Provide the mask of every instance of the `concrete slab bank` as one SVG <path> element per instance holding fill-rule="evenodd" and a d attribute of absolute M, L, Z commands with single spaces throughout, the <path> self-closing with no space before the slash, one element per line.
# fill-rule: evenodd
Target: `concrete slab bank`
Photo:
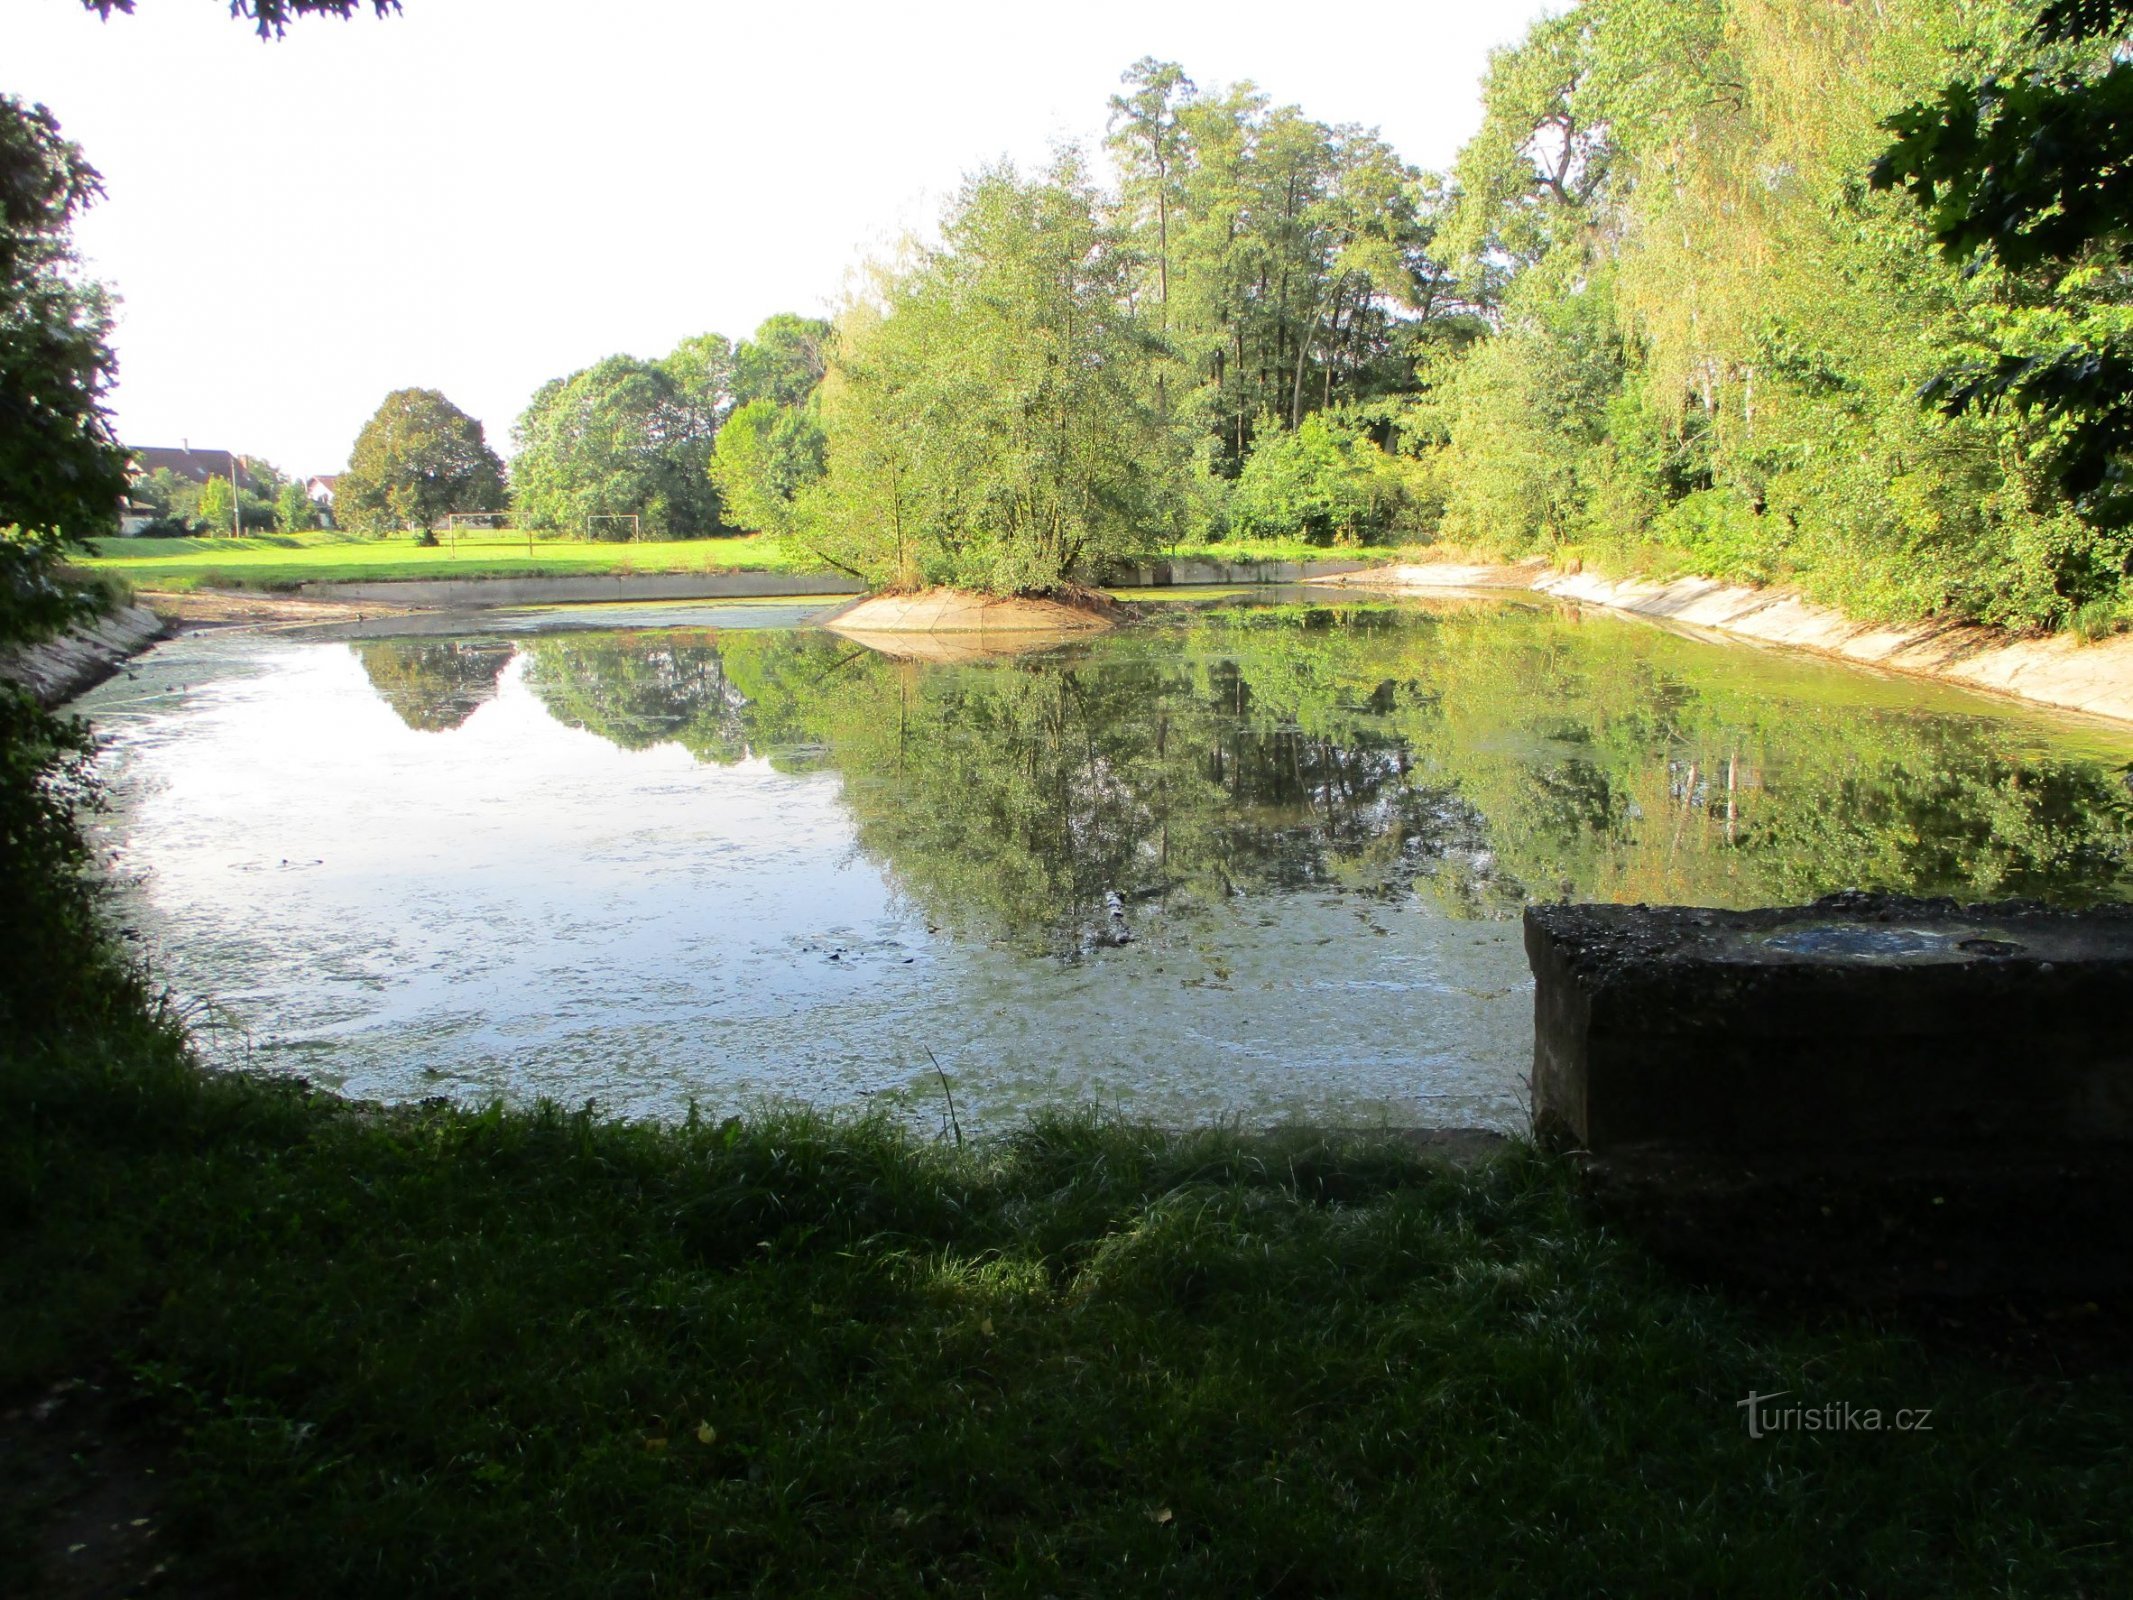
<path fill-rule="evenodd" d="M 1532 583 L 1538 592 L 1772 644 L 1808 649 L 1893 670 L 1939 678 L 2071 710 L 2133 721 L 2133 635 L 2121 635 L 2089 645 L 2065 634 L 2028 639 L 1973 625 L 1894 625 L 1861 623 L 1791 595 L 1692 577 L 1660 583 L 1603 579 L 1585 574 L 1550 574 Z"/>
<path fill-rule="evenodd" d="M 1184 560 L 1141 564 L 1119 570 L 1105 586 L 1120 589 L 1184 586 L 1232 587 L 1325 581 L 1379 569 L 1361 560 L 1310 560 L 1306 561 L 1227 562 Z"/>
<path fill-rule="evenodd" d="M 1543 562 L 1491 565 L 1446 562 L 1397 565 L 1310 581 L 1415 593 L 1479 589 L 1521 589 L 1759 643 L 1803 649 L 1904 673 L 1936 678 L 2069 710 L 2133 722 L 2133 633 L 2089 644 L 2064 635 L 2020 639 L 1995 629 L 1965 624 L 1866 624 L 1784 592 L 1691 577 L 1660 582 L 1555 572 Z"/>
<path fill-rule="evenodd" d="M 1802 907 L 1742 912 L 1615 905 L 1535 906 L 1526 913 L 1526 944 L 1536 977 L 1534 1123 L 1544 1141 L 1581 1152 L 1597 1192 L 1665 1251 L 1764 1281 L 1822 1277 L 1898 1292 L 2099 1291 L 2133 1286 L 2133 1214 L 2123 1201 L 2133 1164 L 2133 906 L 2065 913 L 2023 903 L 1976 906 L 1850 893 Z"/>
<path fill-rule="evenodd" d="M 415 608 L 487 609 L 547 604 L 854 595 L 864 592 L 864 585 L 841 574 L 732 573 L 590 574 L 580 576 L 305 583 L 297 591 L 303 598 L 347 604 L 373 604 Z"/>
<path fill-rule="evenodd" d="M 727 573 L 656 573 L 477 579 L 312 582 L 300 585 L 296 592 L 307 600 L 414 608 L 490 609 L 526 605 L 644 601 L 860 595 L 866 586 L 844 574 L 745 572 Z M 1321 580 L 1368 570 L 1370 564 L 1352 559 L 1298 562 L 1246 562 L 1178 561 L 1138 565 L 1119 572 L 1109 587 L 1236 586 L 1278 585 Z"/>
<path fill-rule="evenodd" d="M 43 706 L 55 706 L 85 691 L 112 675 L 124 660 L 167 634 L 169 628 L 163 619 L 143 605 L 123 606 L 91 625 L 0 658 L 0 677 L 28 688 Z"/>

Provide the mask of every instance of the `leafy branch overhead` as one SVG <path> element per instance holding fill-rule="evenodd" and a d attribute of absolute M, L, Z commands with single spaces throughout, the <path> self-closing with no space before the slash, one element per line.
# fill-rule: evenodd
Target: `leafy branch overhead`
<path fill-rule="evenodd" d="M 2113 526 L 2133 521 L 2125 461 L 2133 446 L 2133 338 L 2118 304 L 2133 266 L 2133 66 L 2117 46 L 2133 26 L 2129 0 L 2060 0 L 2041 11 L 2028 36 L 2037 56 L 2029 71 L 1950 81 L 1931 102 L 1917 102 L 1886 121 L 1897 140 L 1874 164 L 1870 180 L 1877 189 L 1903 188 L 1915 198 L 1943 255 L 1976 273 L 1999 268 L 2019 298 L 2025 277 L 2075 315 L 2045 324 L 2060 337 L 2040 348 L 2015 347 L 1941 373 L 1924 386 L 1923 396 L 1951 417 L 2005 406 L 2058 423 L 2051 454 L 2052 475 L 2095 521 Z"/>
<path fill-rule="evenodd" d="M 280 37 L 294 18 L 310 15 L 322 15 L 347 18 L 368 6 L 381 18 L 399 12 L 399 0 L 230 0 L 230 13 L 233 18 L 252 20 L 261 38 Z M 83 0 L 84 6 L 107 20 L 114 13 L 133 14 L 136 0 Z"/>

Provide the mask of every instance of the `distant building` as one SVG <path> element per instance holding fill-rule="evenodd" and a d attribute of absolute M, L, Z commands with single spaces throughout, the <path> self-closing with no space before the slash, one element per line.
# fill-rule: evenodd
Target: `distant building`
<path fill-rule="evenodd" d="M 202 485 L 212 478 L 234 479 L 239 490 L 257 490 L 259 486 L 250 473 L 247 459 L 226 450 L 194 450 L 187 442 L 178 447 L 134 447 L 129 452 L 133 462 L 132 475 L 141 478 L 163 469 Z"/>
<path fill-rule="evenodd" d="M 305 481 L 305 489 L 308 496 L 315 504 L 330 509 L 333 503 L 335 489 L 339 474 L 313 476 Z"/>

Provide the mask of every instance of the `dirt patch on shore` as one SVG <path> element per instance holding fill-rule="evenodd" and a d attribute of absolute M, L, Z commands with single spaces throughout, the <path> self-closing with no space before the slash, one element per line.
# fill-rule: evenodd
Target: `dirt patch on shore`
<path fill-rule="evenodd" d="M 358 605 L 263 592 L 200 590 L 180 592 L 142 591 L 137 598 L 176 629 L 220 626 L 361 621 L 380 616 L 406 614 L 409 608 L 374 603 Z"/>

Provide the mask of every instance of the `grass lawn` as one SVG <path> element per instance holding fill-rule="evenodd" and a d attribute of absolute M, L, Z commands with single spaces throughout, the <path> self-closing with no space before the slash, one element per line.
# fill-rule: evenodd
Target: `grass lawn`
<path fill-rule="evenodd" d="M 94 572 L 119 575 L 138 589 L 165 591 L 207 588 L 284 589 L 307 582 L 679 571 L 794 570 L 805 559 L 773 538 L 754 536 L 685 541 L 620 542 L 534 539 L 530 549 L 524 537 L 486 531 L 425 549 L 406 536 L 374 538 L 328 533 L 185 539 L 99 539 L 92 542 L 97 554 L 75 563 Z"/>
<path fill-rule="evenodd" d="M 1764 1313 L 1678 1282 L 1581 1215 L 1566 1168 L 1521 1147 L 1467 1170 L 1422 1163 L 1391 1142 L 1182 1134 L 1058 1119 L 964 1151 L 875 1124 L 776 1114 L 661 1129 L 559 1111 L 364 1110 L 287 1084 L 198 1075 L 153 1027 L 0 1058 L 0 1402 L 18 1443 L 41 1396 L 56 1430 L 75 1407 L 93 1426 L 8 1482 L 0 1570 L 57 1580 L 126 1540 L 180 1592 L 549 1596 L 676 1594 L 2077 1596 L 2123 1592 L 2133 1520 L 2133 1379 L 1994 1362 L 1872 1323 Z M 1883 1431 L 1747 1433 L 1739 1403 L 1751 1391 L 1880 1411 Z M 1894 1408 L 1931 1408 L 1930 1431 L 1894 1432 Z"/>
<path fill-rule="evenodd" d="M 529 549 L 524 536 L 484 531 L 432 549 L 415 545 L 410 537 L 373 538 L 327 533 L 187 539 L 101 539 L 92 541 L 96 554 L 75 564 L 90 571 L 120 577 L 139 590 L 176 591 L 194 589 L 289 589 L 305 582 L 523 576 L 562 576 L 617 572 L 795 571 L 813 567 L 805 553 L 770 536 L 631 543 L 536 538 Z M 1387 558 L 1395 553 L 1384 549 L 1330 549 L 1293 542 L 1263 542 L 1182 547 L 1148 559 L 1204 559 L 1235 562 L 1340 558 Z"/>

